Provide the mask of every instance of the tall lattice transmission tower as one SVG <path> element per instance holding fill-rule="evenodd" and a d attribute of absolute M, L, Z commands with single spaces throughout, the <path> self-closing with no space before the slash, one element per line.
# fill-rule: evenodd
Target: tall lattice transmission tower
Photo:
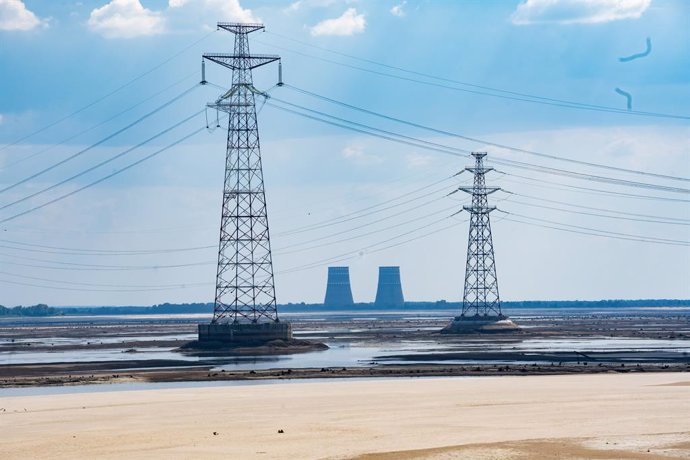
<path fill-rule="evenodd" d="M 228 114 L 227 144 L 214 309 L 211 325 L 199 325 L 199 340 L 236 341 L 257 341 L 291 337 L 289 323 L 279 323 L 276 301 L 271 251 L 255 100 L 255 95 L 265 95 L 253 86 L 252 69 L 280 60 L 280 56 L 250 54 L 248 34 L 265 28 L 262 24 L 218 23 L 218 28 L 235 34 L 234 49 L 232 54 L 214 53 L 204 54 L 202 62 L 202 83 L 206 83 L 203 60 L 209 60 L 232 70 L 232 87 L 208 107 Z"/>
<path fill-rule="evenodd" d="M 474 174 L 474 185 L 461 187 L 457 189 L 471 195 L 472 201 L 470 205 L 464 205 L 462 209 L 470 214 L 470 219 L 462 311 L 443 332 L 459 332 L 483 330 L 487 331 L 512 330 L 518 327 L 502 314 L 490 220 L 490 213 L 497 208 L 488 204 L 488 195 L 501 189 L 497 187 L 487 187 L 485 175 L 495 168 L 484 166 L 485 152 L 472 152 L 476 165 L 467 167 L 463 170 Z"/>
<path fill-rule="evenodd" d="M 497 207 L 488 205 L 488 195 L 501 189 L 497 187 L 486 187 L 485 174 L 494 168 L 484 166 L 485 153 L 476 152 L 471 154 L 475 159 L 475 167 L 468 167 L 464 170 L 474 174 L 474 182 L 472 186 L 462 187 L 458 189 L 472 195 L 472 204 L 463 206 L 463 210 L 470 212 L 470 220 L 462 311 L 461 316 L 474 315 L 501 315 L 501 308 L 490 220 L 490 213 Z"/>

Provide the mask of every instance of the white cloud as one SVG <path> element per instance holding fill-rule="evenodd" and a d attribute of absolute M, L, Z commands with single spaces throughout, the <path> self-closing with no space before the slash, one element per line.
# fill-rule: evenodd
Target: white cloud
<path fill-rule="evenodd" d="M 231 21 L 249 23 L 257 23 L 261 22 L 261 19 L 254 16 L 251 10 L 241 6 L 239 0 L 204 0 L 206 8 L 208 8 L 218 12 L 221 16 L 218 20 L 225 21 Z"/>
<path fill-rule="evenodd" d="M 342 153 L 345 158 L 360 158 L 364 156 L 364 149 L 360 146 L 348 146 L 343 149 Z"/>
<path fill-rule="evenodd" d="M 292 2 L 289 6 L 283 9 L 284 13 L 288 14 L 292 13 L 309 8 L 322 8 L 331 6 L 336 3 L 337 0 L 297 0 Z M 344 0 L 348 3 L 354 0 Z"/>
<path fill-rule="evenodd" d="M 646 11 L 652 0 L 523 0 L 511 16 L 512 24 L 521 25 L 526 25 L 544 23 L 573 24 L 587 24 L 602 23 L 625 19 L 637 19 Z"/>
<path fill-rule="evenodd" d="M 168 6 L 172 9 L 181 8 L 190 5 L 200 6 L 204 9 L 218 15 L 217 19 L 220 21 L 246 22 L 256 23 L 262 21 L 255 16 L 249 8 L 243 8 L 240 4 L 240 0 L 168 0 Z"/>
<path fill-rule="evenodd" d="M 357 145 L 350 145 L 345 147 L 342 151 L 343 157 L 354 162 L 355 163 L 360 165 L 364 165 L 379 164 L 383 162 L 383 158 L 379 156 L 371 154 L 366 153 L 363 146 Z"/>
<path fill-rule="evenodd" d="M 357 14 L 356 8 L 348 8 L 340 17 L 333 19 L 328 19 L 320 22 L 311 28 L 311 36 L 347 36 L 363 32 L 366 24 L 364 14 Z"/>
<path fill-rule="evenodd" d="M 434 160 L 430 155 L 426 155 L 415 153 L 411 154 L 407 154 L 405 158 L 406 164 L 409 169 L 413 169 L 422 168 L 427 166 Z"/>
<path fill-rule="evenodd" d="M 168 0 L 168 6 L 172 9 L 181 8 L 190 5 L 201 6 L 206 10 L 218 15 L 217 19 L 220 21 L 225 21 L 251 23 L 257 23 L 262 21 L 259 18 L 255 17 L 250 9 L 242 7 L 239 0 Z"/>
<path fill-rule="evenodd" d="M 285 13 L 292 13 L 299 10 L 302 6 L 303 2 L 302 0 L 297 0 L 291 4 L 283 10 Z"/>
<path fill-rule="evenodd" d="M 2 124 L 4 120 L 4 117 L 1 113 L 0 115 L 0 124 Z"/>
<path fill-rule="evenodd" d="M 398 17 L 402 17 L 406 14 L 403 8 L 407 2 L 403 0 L 403 2 L 399 4 L 394 6 L 390 9 L 390 13 Z"/>
<path fill-rule="evenodd" d="M 25 4 L 20 0 L 0 0 L 0 30 L 13 31 L 25 31 L 34 29 L 45 22 L 40 20 L 33 12 L 27 9 Z"/>
<path fill-rule="evenodd" d="M 152 11 L 143 7 L 139 0 L 112 0 L 107 4 L 92 11 L 89 18 L 88 23 L 91 30 L 100 34 L 107 38 L 130 38 L 160 34 L 165 32 L 165 20 L 161 13 Z"/>

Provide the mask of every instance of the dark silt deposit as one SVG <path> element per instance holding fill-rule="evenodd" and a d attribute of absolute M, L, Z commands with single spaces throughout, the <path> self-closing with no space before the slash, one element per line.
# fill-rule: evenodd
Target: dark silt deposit
<path fill-rule="evenodd" d="M 329 347 L 324 343 L 313 341 L 297 339 L 292 339 L 284 340 L 273 340 L 263 343 L 230 343 L 218 341 L 202 341 L 194 340 L 183 345 L 177 350 L 183 353 L 190 354 L 202 357 L 219 356 L 250 356 L 283 355 L 327 350 Z"/>

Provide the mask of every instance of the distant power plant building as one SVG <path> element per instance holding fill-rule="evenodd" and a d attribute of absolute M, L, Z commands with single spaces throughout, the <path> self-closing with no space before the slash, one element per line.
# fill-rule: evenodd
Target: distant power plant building
<path fill-rule="evenodd" d="M 400 267 L 396 266 L 381 266 L 379 270 L 378 284 L 375 302 L 375 306 L 380 307 L 404 307 L 404 302 L 400 274 Z"/>
<path fill-rule="evenodd" d="M 324 303 L 325 306 L 334 307 L 350 306 L 354 304 L 353 299 L 350 282 L 349 271 L 349 267 L 345 266 L 346 267 L 328 267 L 328 276 L 327 285 Z"/>

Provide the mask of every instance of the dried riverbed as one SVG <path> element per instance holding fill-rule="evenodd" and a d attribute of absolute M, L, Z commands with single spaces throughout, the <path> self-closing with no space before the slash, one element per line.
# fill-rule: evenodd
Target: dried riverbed
<path fill-rule="evenodd" d="M 0 387 L 93 383 L 305 378 L 541 374 L 567 373 L 677 371 L 690 369 L 690 310 L 629 310 L 622 311 L 537 311 L 517 312 L 512 316 L 523 328 L 520 332 L 497 335 L 447 336 L 438 333 L 453 313 L 448 311 L 413 311 L 357 313 L 307 313 L 290 317 L 296 338 L 327 343 L 329 350 L 290 355 L 204 356 L 179 350 L 182 345 L 195 338 L 196 324 L 208 319 L 173 315 L 162 317 L 103 317 L 43 318 L 36 321 L 0 321 Z"/>

